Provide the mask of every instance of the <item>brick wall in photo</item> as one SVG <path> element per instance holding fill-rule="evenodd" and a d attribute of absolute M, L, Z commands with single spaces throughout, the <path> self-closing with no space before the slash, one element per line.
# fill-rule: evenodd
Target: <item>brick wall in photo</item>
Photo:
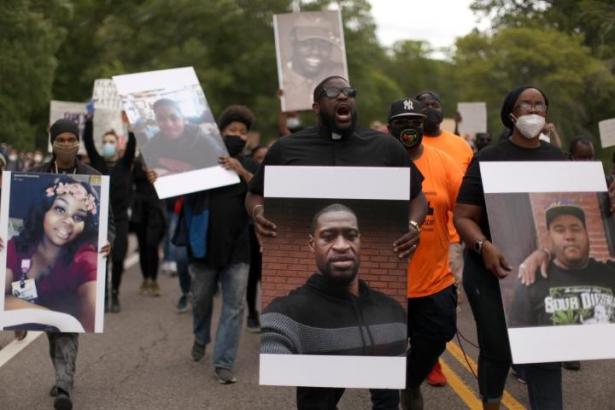
<path fill-rule="evenodd" d="M 556 201 L 565 201 L 574 203 L 582 207 L 585 212 L 586 218 L 586 222 L 590 243 L 590 255 L 597 260 L 606 260 L 610 258 L 608 244 L 606 239 L 604 222 L 597 195 L 596 193 L 531 193 L 530 198 L 538 239 L 539 246 L 544 247 L 548 245 L 545 211 L 548 206 Z"/>
<path fill-rule="evenodd" d="M 406 274 L 407 260 L 399 260 L 392 250 L 392 243 L 407 231 L 407 202 L 399 201 L 296 199 L 276 199 L 268 198 L 266 202 L 266 216 L 275 222 L 278 228 L 278 237 L 266 239 L 264 243 L 262 281 L 262 306 L 266 307 L 273 298 L 285 295 L 291 290 L 304 284 L 309 276 L 316 271 L 314 257 L 308 246 L 309 227 L 312 217 L 317 211 L 334 202 L 342 203 L 354 210 L 358 217 L 361 240 L 361 252 L 359 276 L 371 286 L 395 298 L 405 307 L 406 303 Z"/>

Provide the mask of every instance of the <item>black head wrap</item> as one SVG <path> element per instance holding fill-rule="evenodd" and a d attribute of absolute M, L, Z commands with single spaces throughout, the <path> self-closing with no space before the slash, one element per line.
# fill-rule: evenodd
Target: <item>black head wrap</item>
<path fill-rule="evenodd" d="M 542 90 L 537 87 L 533 86 L 521 86 L 515 89 L 514 89 L 508 93 L 504 100 L 501 110 L 501 121 L 505 127 L 511 130 L 514 128 L 514 124 L 510 118 L 510 114 L 514 111 L 515 104 L 521 93 L 528 89 L 532 88 L 538 90 L 542 95 L 545 101 L 546 106 L 548 110 L 549 103 L 548 99 L 546 95 Z"/>
<path fill-rule="evenodd" d="M 52 144 L 57 136 L 61 134 L 66 132 L 74 134 L 79 141 L 79 131 L 78 127 L 72 120 L 66 119 L 59 119 L 51 125 L 49 132 L 50 134 L 50 140 Z"/>

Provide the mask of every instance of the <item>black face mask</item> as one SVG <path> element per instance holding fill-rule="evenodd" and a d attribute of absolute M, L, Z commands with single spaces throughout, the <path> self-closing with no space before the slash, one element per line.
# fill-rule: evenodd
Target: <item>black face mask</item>
<path fill-rule="evenodd" d="M 437 133 L 439 129 L 439 126 L 443 119 L 443 115 L 441 111 L 430 107 L 425 110 L 424 113 L 427 116 L 424 120 L 424 129 L 425 133 L 429 134 L 429 135 Z"/>
<path fill-rule="evenodd" d="M 235 135 L 225 135 L 224 138 L 224 142 L 230 156 L 234 157 L 240 154 L 243 150 L 247 142 L 240 137 L 241 136 Z"/>
<path fill-rule="evenodd" d="M 422 142 L 423 134 L 423 127 L 413 127 L 395 128 L 391 127 L 391 134 L 398 139 L 407 148 L 413 148 L 417 146 Z"/>

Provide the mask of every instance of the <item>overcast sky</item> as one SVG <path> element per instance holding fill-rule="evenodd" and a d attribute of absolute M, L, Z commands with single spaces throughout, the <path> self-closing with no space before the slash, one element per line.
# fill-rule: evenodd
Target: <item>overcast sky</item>
<path fill-rule="evenodd" d="M 462 36 L 471 32 L 473 28 L 478 27 L 481 31 L 488 27 L 488 23 L 484 20 L 479 24 L 469 7 L 472 0 L 368 0 L 372 6 L 372 14 L 378 27 L 377 35 L 382 45 L 391 46 L 395 41 L 407 39 L 428 41 L 435 48 L 453 46 L 456 37 Z"/>

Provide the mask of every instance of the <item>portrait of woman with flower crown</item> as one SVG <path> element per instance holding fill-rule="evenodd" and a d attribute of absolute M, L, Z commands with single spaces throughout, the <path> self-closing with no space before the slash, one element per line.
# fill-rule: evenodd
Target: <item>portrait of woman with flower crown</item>
<path fill-rule="evenodd" d="M 15 229 L 16 233 L 7 243 L 7 264 L 5 284 L 5 310 L 26 309 L 46 309 L 71 315 L 78 320 L 86 332 L 94 331 L 96 306 L 98 259 L 97 245 L 98 241 L 100 205 L 99 194 L 90 183 L 79 181 L 76 176 L 40 174 L 40 179 L 31 182 L 24 178 L 26 185 L 37 187 L 26 194 L 22 193 L 22 197 L 26 197 L 25 209 L 19 209 L 12 196 L 9 214 L 12 220 L 20 220 L 22 226 Z M 14 214 L 22 212 L 22 219 L 16 218 Z M 23 328 L 32 329 L 32 324 L 26 324 Z"/>

